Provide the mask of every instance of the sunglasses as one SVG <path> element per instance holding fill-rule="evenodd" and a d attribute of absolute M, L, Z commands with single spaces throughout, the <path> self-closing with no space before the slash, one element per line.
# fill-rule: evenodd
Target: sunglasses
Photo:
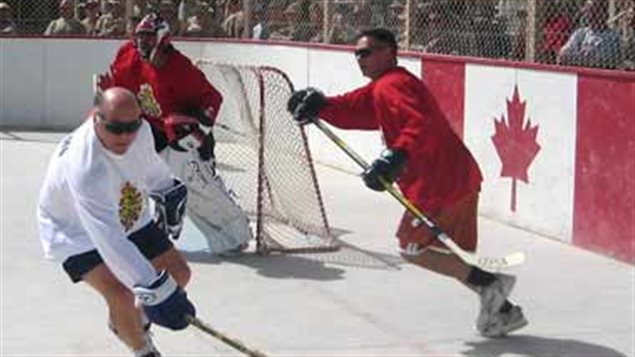
<path fill-rule="evenodd" d="M 361 48 L 354 51 L 354 54 L 357 59 L 361 59 L 365 58 L 369 56 L 374 52 L 381 49 L 385 48 L 387 46 L 379 46 L 377 47 L 371 47 Z"/>
<path fill-rule="evenodd" d="M 104 127 L 106 131 L 112 134 L 117 135 L 128 134 L 132 134 L 137 132 L 141 126 L 143 122 L 143 118 L 137 118 L 136 120 L 129 122 L 114 121 L 106 120 L 103 114 L 97 113 L 96 116 Z"/>

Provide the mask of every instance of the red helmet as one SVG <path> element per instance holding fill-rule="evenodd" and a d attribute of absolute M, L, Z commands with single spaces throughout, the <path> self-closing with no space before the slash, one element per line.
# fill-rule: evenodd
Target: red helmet
<path fill-rule="evenodd" d="M 156 14 L 151 12 L 140 20 L 135 29 L 135 44 L 142 58 L 146 60 L 152 60 L 156 54 L 157 50 L 168 47 L 170 42 L 170 32 L 168 23 Z"/>

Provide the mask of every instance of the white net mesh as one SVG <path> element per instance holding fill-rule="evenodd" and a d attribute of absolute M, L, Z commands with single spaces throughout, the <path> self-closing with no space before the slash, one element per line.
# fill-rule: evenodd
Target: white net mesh
<path fill-rule="evenodd" d="M 301 128 L 294 124 L 286 109 L 286 103 L 292 91 L 292 85 L 283 73 L 273 68 L 224 65 L 202 60 L 197 63 L 210 81 L 223 95 L 224 100 L 214 131 L 217 140 L 216 153 L 218 168 L 229 188 L 235 195 L 237 201 L 252 221 L 259 251 L 317 251 L 337 249 L 337 245 L 329 229 L 306 137 Z"/>

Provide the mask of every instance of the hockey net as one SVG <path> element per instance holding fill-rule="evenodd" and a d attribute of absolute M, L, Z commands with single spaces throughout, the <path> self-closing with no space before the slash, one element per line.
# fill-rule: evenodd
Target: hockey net
<path fill-rule="evenodd" d="M 292 84 L 284 72 L 271 67 L 243 66 L 220 64 L 205 60 L 199 60 L 196 65 L 204 72 L 208 79 L 223 95 L 223 103 L 215 125 L 214 133 L 217 143 L 215 150 L 218 170 L 238 203 L 248 216 L 256 241 L 257 251 L 264 254 L 271 251 L 288 252 L 314 252 L 335 250 L 339 247 L 330 231 L 304 128 L 295 125 L 286 109 L 286 103 L 293 89 Z"/>

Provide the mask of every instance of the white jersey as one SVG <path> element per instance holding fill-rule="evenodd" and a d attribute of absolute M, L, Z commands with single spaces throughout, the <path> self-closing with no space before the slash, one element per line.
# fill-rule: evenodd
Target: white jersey
<path fill-rule="evenodd" d="M 46 257 L 62 262 L 71 256 L 97 249 L 106 264 L 116 277 L 128 287 L 138 284 L 147 285 L 158 275 L 151 264 L 127 237 L 152 221 L 152 215 L 148 206 L 148 192 L 157 191 L 170 187 L 173 183 L 169 168 L 155 152 L 152 134 L 148 123 L 144 122 L 137 134 L 136 138 L 124 155 L 117 155 L 105 149 L 95 132 L 93 119 L 89 119 L 60 142 L 50 162 L 45 180 L 41 189 L 38 207 L 38 220 L 41 240 Z"/>

